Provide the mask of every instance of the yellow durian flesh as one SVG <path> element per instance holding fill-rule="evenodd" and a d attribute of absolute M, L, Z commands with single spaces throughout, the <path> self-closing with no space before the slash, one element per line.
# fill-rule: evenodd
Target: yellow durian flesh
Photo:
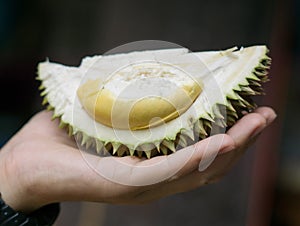
<path fill-rule="evenodd" d="M 77 89 L 77 94 L 82 105 L 87 112 L 92 117 L 98 122 L 109 127 L 119 129 L 141 130 L 160 125 L 178 117 L 188 109 L 199 95 L 202 90 L 200 82 L 193 79 L 179 70 L 170 66 L 153 63 L 141 63 L 136 65 L 132 65 L 118 72 L 113 76 L 104 81 L 100 79 L 92 80 L 88 80 Z M 128 97 L 124 92 L 132 92 Z"/>

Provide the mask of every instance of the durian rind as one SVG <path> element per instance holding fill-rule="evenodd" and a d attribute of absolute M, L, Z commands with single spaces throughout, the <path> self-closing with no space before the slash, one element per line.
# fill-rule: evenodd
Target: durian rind
<path fill-rule="evenodd" d="M 75 67 L 68 67 L 47 61 L 39 64 L 38 69 L 38 79 L 42 81 L 40 88 L 44 97 L 43 104 L 48 104 L 47 109 L 53 110 L 53 118 L 60 118 L 60 128 L 67 127 L 69 134 L 74 136 L 81 146 L 88 148 L 95 148 L 98 154 L 105 154 L 109 153 L 118 156 L 129 155 L 144 156 L 148 158 L 156 155 L 169 154 L 198 140 L 208 137 L 212 126 L 217 126 L 225 128 L 234 124 L 238 118 L 242 116 L 242 111 L 251 111 L 256 107 L 255 103 L 248 97 L 263 94 L 263 90 L 261 84 L 268 81 L 268 71 L 272 60 L 267 56 L 268 50 L 265 46 L 254 46 L 238 50 L 235 48 L 223 51 L 214 51 L 194 53 L 205 65 L 215 78 L 213 82 L 218 82 L 222 95 L 215 100 L 214 104 L 208 105 L 203 104 L 205 95 L 200 95 L 189 110 L 176 119 L 168 122 L 164 125 L 164 130 L 160 127 L 155 127 L 151 128 L 151 139 L 139 139 L 136 137 L 145 137 L 147 134 L 143 131 L 130 131 L 113 129 L 95 122 L 88 115 L 81 106 L 76 95 L 76 91 L 83 76 L 97 60 L 105 58 L 102 56 L 88 57 L 83 60 L 79 68 Z M 186 49 L 171 50 L 177 54 L 188 54 Z M 122 59 L 125 54 L 121 54 L 116 56 L 104 56 L 116 60 Z M 220 77 L 224 72 L 231 75 Z M 145 54 L 152 51 L 146 51 L 139 54 Z M 169 54 L 165 50 L 162 54 Z"/>

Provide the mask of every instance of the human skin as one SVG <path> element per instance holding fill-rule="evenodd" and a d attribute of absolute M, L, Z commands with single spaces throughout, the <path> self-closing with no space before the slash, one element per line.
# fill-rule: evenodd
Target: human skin
<path fill-rule="evenodd" d="M 188 191 L 219 180 L 227 173 L 243 154 L 247 147 L 253 143 L 257 137 L 276 117 L 275 111 L 268 107 L 259 107 L 255 111 L 244 116 L 224 134 L 217 134 L 200 141 L 195 144 L 167 156 L 160 156 L 149 159 L 141 159 L 137 157 L 101 157 L 83 152 L 78 149 L 74 140 L 70 138 L 64 130 L 58 128 L 58 120 L 51 121 L 51 113 L 43 111 L 37 114 L 7 142 L 0 152 L 0 190 L 2 199 L 15 210 L 26 212 L 30 212 L 50 203 L 66 201 L 88 201 L 121 204 L 137 204 L 146 203 L 170 195 Z M 126 175 L 133 180 L 132 184 L 124 184 L 108 179 L 99 173 L 101 167 L 105 166 L 107 171 L 115 170 L 120 162 L 126 164 L 136 176 Z M 199 166 L 210 156 L 215 156 L 214 161 L 205 169 L 199 170 Z M 153 166 L 167 160 L 167 166 L 156 170 Z M 153 180 L 154 177 L 158 181 L 147 184 L 147 180 Z"/>

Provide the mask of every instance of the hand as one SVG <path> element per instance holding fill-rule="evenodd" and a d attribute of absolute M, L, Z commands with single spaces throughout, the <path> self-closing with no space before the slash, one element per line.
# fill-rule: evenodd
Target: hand
<path fill-rule="evenodd" d="M 2 149 L 0 153 L 0 190 L 2 197 L 7 204 L 17 210 L 29 212 L 49 203 L 65 201 L 91 201 L 113 203 L 124 203 L 131 204 L 148 202 L 169 195 L 187 191 L 218 180 L 225 174 L 240 157 L 246 149 L 255 139 L 260 132 L 274 120 L 276 116 L 273 110 L 267 107 L 260 107 L 254 112 L 246 115 L 241 119 L 225 134 L 220 134 L 212 136 L 171 155 L 154 157 L 148 160 L 135 157 L 107 157 L 103 158 L 80 151 L 73 140 L 67 136 L 66 131 L 58 128 L 58 120 L 51 121 L 51 112 L 41 112 L 34 116 Z"/>

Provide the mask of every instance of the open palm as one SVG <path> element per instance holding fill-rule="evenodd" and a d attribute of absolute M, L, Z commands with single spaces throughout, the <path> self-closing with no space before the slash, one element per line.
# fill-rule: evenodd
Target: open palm
<path fill-rule="evenodd" d="M 169 195 L 194 189 L 208 183 L 214 182 L 221 178 L 233 165 L 261 131 L 274 120 L 276 116 L 273 110 L 267 107 L 260 107 L 254 112 L 246 115 L 224 134 L 214 135 L 195 144 L 168 156 L 160 156 L 149 159 L 142 159 L 135 157 L 100 157 L 80 151 L 73 140 L 68 136 L 64 130 L 58 128 L 58 120 L 51 121 L 51 112 L 41 112 L 34 116 L 2 149 L 0 153 L 0 190 L 2 198 L 12 207 L 18 210 L 31 211 L 49 203 L 65 201 L 91 201 L 113 203 L 143 203 Z"/>

